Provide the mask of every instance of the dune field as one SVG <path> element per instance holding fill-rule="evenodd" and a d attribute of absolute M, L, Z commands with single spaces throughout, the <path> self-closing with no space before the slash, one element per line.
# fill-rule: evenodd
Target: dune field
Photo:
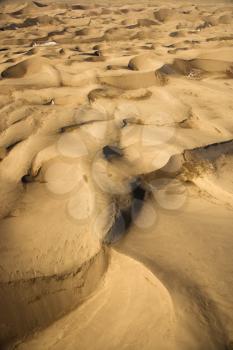
<path fill-rule="evenodd" d="M 2 0 L 0 7 L 0 350 L 233 350 L 233 1 L 137 0 L 36 1 Z"/>

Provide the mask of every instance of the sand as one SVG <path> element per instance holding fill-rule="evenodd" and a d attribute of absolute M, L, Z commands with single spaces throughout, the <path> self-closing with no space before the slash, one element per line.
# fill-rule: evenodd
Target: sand
<path fill-rule="evenodd" d="M 139 3 L 132 1 L 31 1 L 5 0 L 0 3 L 0 297 L 0 348 L 26 350 L 140 350 L 233 350 L 233 184 L 232 180 L 233 168 L 233 4 L 229 1 L 143 1 Z"/>

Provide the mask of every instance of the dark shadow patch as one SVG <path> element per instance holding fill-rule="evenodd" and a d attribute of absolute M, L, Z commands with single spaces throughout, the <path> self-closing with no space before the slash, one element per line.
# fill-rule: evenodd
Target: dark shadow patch
<path fill-rule="evenodd" d="M 14 30 L 22 28 L 25 28 L 37 25 L 39 23 L 37 18 L 28 18 L 22 23 L 11 23 L 5 26 L 0 28 L 1 31 L 10 30 Z"/>
<path fill-rule="evenodd" d="M 21 16 L 23 14 L 23 10 L 19 10 L 17 11 L 16 11 L 12 13 L 11 12 L 11 16 L 14 16 L 12 17 L 17 16 Z"/>
<path fill-rule="evenodd" d="M 103 147 L 102 151 L 105 158 L 105 159 L 110 160 L 113 158 L 120 157 L 124 156 L 123 155 L 123 154 L 122 150 L 117 147 L 118 146 L 107 145 Z"/>
<path fill-rule="evenodd" d="M 49 5 L 45 4 L 35 1 L 32 2 L 36 5 L 36 6 L 41 8 L 46 7 Z"/>
<path fill-rule="evenodd" d="M 21 181 L 23 184 L 27 184 L 33 182 L 34 182 L 34 177 L 32 175 L 28 174 L 27 174 L 23 176 L 22 175 Z"/>
<path fill-rule="evenodd" d="M 15 146 L 19 144 L 22 140 L 18 140 L 20 141 L 16 141 L 16 142 L 12 144 L 7 147 L 6 148 L 6 149 L 9 153 Z"/>
<path fill-rule="evenodd" d="M 74 5 L 70 8 L 72 8 L 72 10 L 84 10 L 88 9 L 88 6 L 82 5 L 76 4 L 78 5 Z"/>
<path fill-rule="evenodd" d="M 119 210 L 116 215 L 114 223 L 104 239 L 103 243 L 107 245 L 113 244 L 120 240 L 127 232 L 133 221 L 141 211 L 144 201 L 146 195 L 146 191 L 143 187 L 138 179 L 131 183 L 132 192 L 131 194 L 132 198 L 131 205 L 123 209 L 119 208 Z"/>

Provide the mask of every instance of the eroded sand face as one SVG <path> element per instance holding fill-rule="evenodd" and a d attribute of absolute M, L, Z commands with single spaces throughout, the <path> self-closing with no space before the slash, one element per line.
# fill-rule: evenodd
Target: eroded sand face
<path fill-rule="evenodd" d="M 133 350 L 193 350 L 232 349 L 233 345 L 233 254 L 232 216 L 233 204 L 233 119 L 233 7 L 230 3 L 176 2 L 163 3 L 154 1 L 138 4 L 131 2 L 81 3 L 1 2 L 0 29 L 0 160 L 0 343 L 2 349 Z"/>

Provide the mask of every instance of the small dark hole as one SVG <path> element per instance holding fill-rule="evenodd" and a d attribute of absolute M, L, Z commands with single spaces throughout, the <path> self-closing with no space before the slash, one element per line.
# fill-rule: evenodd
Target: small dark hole
<path fill-rule="evenodd" d="M 33 182 L 33 180 L 34 180 L 32 176 L 28 174 L 24 175 L 21 179 L 21 182 L 25 184 Z"/>

